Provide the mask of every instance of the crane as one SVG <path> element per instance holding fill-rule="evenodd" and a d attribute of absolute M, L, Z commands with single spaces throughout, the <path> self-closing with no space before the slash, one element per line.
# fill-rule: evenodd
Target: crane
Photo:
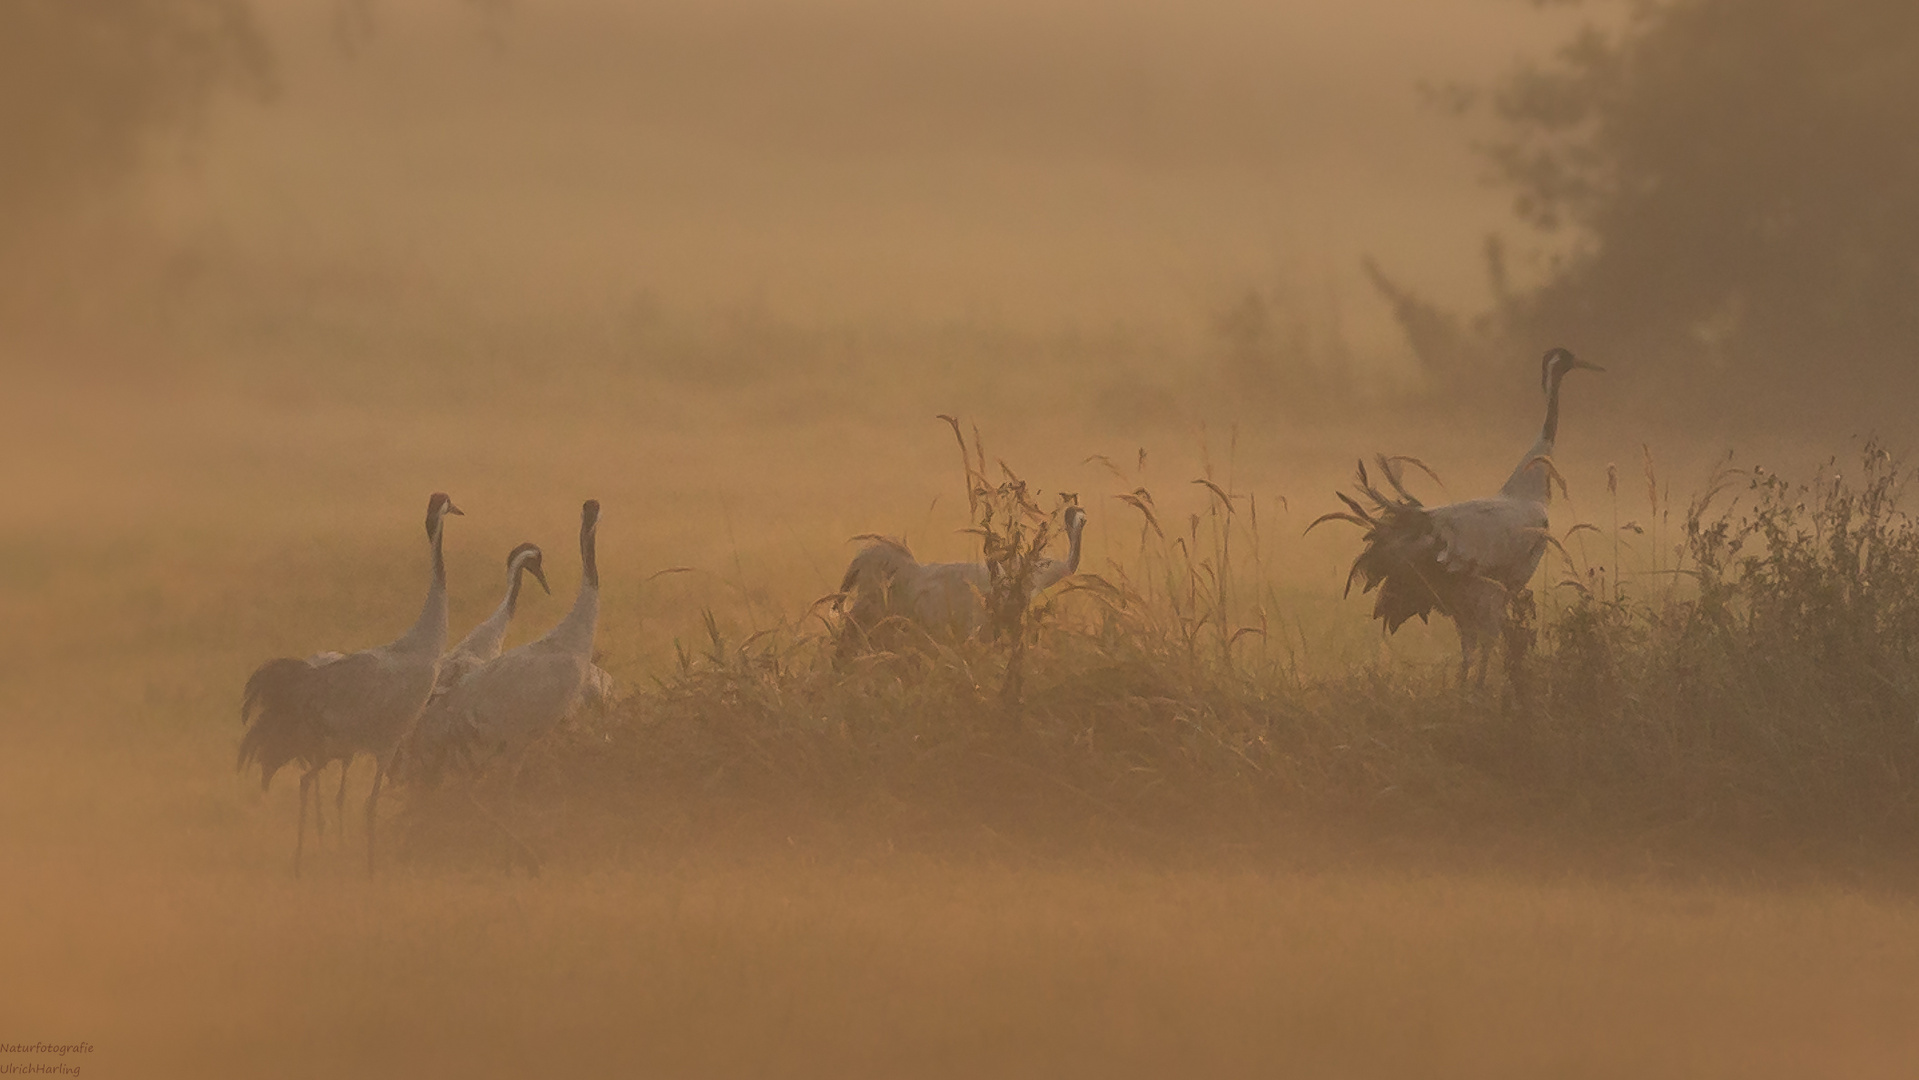
<path fill-rule="evenodd" d="M 446 645 L 448 608 L 443 550 L 444 518 L 462 513 L 443 492 L 430 498 L 425 521 L 431 553 L 431 577 L 425 603 L 412 629 L 390 643 L 317 664 L 311 659 L 282 658 L 268 661 L 253 672 L 245 686 L 241 714 L 247 729 L 239 747 L 237 766 L 259 765 L 263 792 L 280 768 L 298 762 L 302 770 L 293 872 L 299 877 L 308 798 L 321 769 L 328 762 L 371 752 L 378 765 L 366 805 L 369 874 L 375 863 L 377 802 L 384 775 L 403 733 L 414 723 L 431 694 Z"/>
<path fill-rule="evenodd" d="M 443 657 L 434 692 L 435 698 L 444 695 L 456 684 L 481 666 L 499 655 L 510 623 L 515 614 L 524 575 L 530 573 L 548 595 L 552 592 L 543 571 L 543 553 L 537 545 L 523 542 L 510 551 L 507 561 L 507 592 L 499 605 L 489 617 L 477 625 Z"/>
<path fill-rule="evenodd" d="M 481 622 L 442 657 L 432 697 L 442 696 L 459 680 L 483 663 L 498 655 L 510 622 L 515 613 L 523 575 L 531 572 L 544 591 L 551 592 L 543 573 L 541 549 L 531 543 L 523 543 L 512 550 L 507 558 L 508 584 L 506 596 L 491 616 Z M 353 757 L 349 751 L 340 757 L 341 773 L 336 799 L 336 819 L 341 822 L 344 837 L 344 805 Z M 320 667 L 345 659 L 345 653 L 326 651 L 310 655 L 305 661 L 311 666 Z M 316 835 L 324 835 L 324 823 L 316 778 L 315 793 Z"/>
<path fill-rule="evenodd" d="M 1363 593 L 1378 590 L 1373 613 L 1390 634 L 1415 615 L 1425 622 L 1434 609 L 1455 622 L 1461 641 L 1460 683 L 1465 686 L 1477 661 L 1479 686 L 1485 684 L 1492 645 L 1505 628 L 1509 603 L 1528 586 L 1550 539 L 1548 511 L 1555 472 L 1551 460 L 1557 442 L 1561 381 L 1572 370 L 1604 370 L 1556 347 L 1542 357 L 1541 381 L 1546 397 L 1546 415 L 1539 437 L 1495 496 L 1427 508 L 1402 486 L 1396 459 L 1381 457 L 1378 464 L 1393 492 L 1388 495 L 1371 482 L 1362 461 L 1357 474 L 1358 498 L 1339 493 L 1349 511 L 1323 514 L 1307 530 L 1329 520 L 1348 520 L 1366 529 L 1363 548 L 1348 573 L 1347 595 L 1355 581 L 1363 581 Z"/>
<path fill-rule="evenodd" d="M 842 652 L 849 650 L 856 639 L 872 640 L 891 619 L 916 625 L 931 636 L 965 639 L 980 633 L 986 619 L 984 601 L 992 586 L 991 570 L 984 562 L 919 564 L 903 542 L 878 536 L 855 556 L 843 577 L 839 594 L 852 600 L 846 610 L 849 632 L 842 635 Z M 1066 559 L 1046 558 L 1039 563 L 1027 590 L 1029 602 L 1047 588 L 1078 571 L 1087 512 L 1075 504 L 1064 510 L 1064 529 L 1070 542 Z"/>
<path fill-rule="evenodd" d="M 419 736 L 423 763 L 429 770 L 451 749 L 473 743 L 486 750 L 523 746 L 564 720 L 579 704 L 596 669 L 592 657 L 600 600 L 595 541 L 601 506 L 597 500 L 587 500 L 582 507 L 579 542 L 583 574 L 576 600 L 568 614 L 543 637 L 504 652 L 476 668 L 432 704 L 421 717 Z"/>

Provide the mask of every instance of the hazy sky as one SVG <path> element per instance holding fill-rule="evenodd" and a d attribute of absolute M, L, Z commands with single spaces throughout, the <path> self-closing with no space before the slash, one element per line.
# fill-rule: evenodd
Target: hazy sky
<path fill-rule="evenodd" d="M 317 0 L 282 0 L 264 13 L 280 65 L 277 101 L 222 109 L 193 154 L 170 167 L 155 202 L 170 226 L 252 256 L 419 276 L 492 302 L 604 305 L 647 292 L 670 303 L 761 303 L 794 318 L 977 317 L 1026 325 L 1202 317 L 1240 288 L 1278 282 L 1338 312 L 1361 351 L 1398 347 L 1357 267 L 1367 252 L 1426 294 L 1467 306 L 1485 295 L 1477 256 L 1486 230 L 1510 226 L 1505 194 L 1480 186 L 1470 127 L 1422 104 L 1418 83 L 1487 79 L 1565 35 L 1569 19 L 1517 0 L 1202 0 L 1192 3 L 727 0 L 669 5 L 556 0 L 508 5 L 439 0 L 374 4 L 370 32 L 342 33 L 341 6 Z"/>

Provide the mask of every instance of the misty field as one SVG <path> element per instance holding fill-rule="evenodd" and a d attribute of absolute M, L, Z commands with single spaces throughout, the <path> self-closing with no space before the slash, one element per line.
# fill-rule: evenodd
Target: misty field
<path fill-rule="evenodd" d="M 0 9 L 0 1073 L 77 1076 L 1911 1077 L 1919 1068 L 1919 479 L 1909 407 L 1919 345 L 1919 159 L 1901 139 L 1919 105 L 1919 7 L 1905 2 L 1312 0 L 1283 4 L 991 0 L 621 3 L 611 0 L 14 0 Z M 586 573 L 574 550 L 584 499 L 600 503 L 597 657 L 618 689 L 519 750 L 436 776 L 407 771 L 381 798 L 377 872 L 368 874 L 365 757 L 295 870 L 296 775 L 237 771 L 244 686 L 263 662 L 378 646 L 413 621 L 429 576 L 419 508 L 438 491 L 462 508 L 443 534 L 454 641 L 499 604 L 507 552 L 538 543 L 553 590 L 521 595 L 509 647 L 554 627 Z M 1436 506 L 1498 492 L 1517 461 L 1525 475 L 1496 541 L 1527 554 L 1458 586 L 1522 645 L 1482 689 L 1459 685 L 1460 634 L 1446 617 L 1384 635 L 1350 581 L 1368 486 Z M 988 575 L 993 636 L 849 635 L 836 595 L 862 542 L 891 536 L 927 562 L 1013 555 L 1029 571 L 1084 520 L 1084 560 L 1028 609 L 1018 575 Z M 439 593 L 401 675 L 426 682 Z M 331 679 L 297 660 L 271 669 L 295 688 Z"/>
<path fill-rule="evenodd" d="M 1648 573 L 1622 604 L 1582 557 L 1581 530 L 1542 580 L 1541 708 L 1531 729 L 1497 689 L 1476 697 L 1448 689 L 1450 632 L 1415 627 L 1386 642 L 1339 590 L 1353 535 L 1305 528 L 1376 431 L 1302 437 L 1166 430 L 1164 452 L 1085 423 L 988 433 L 988 446 L 1044 489 L 1073 491 L 1092 512 L 1085 572 L 1131 589 L 1130 600 L 1071 592 L 1040 615 L 1019 718 L 999 711 L 994 648 L 877 660 L 835 671 L 815 599 L 833 591 L 856 532 L 904 532 L 924 557 L 965 557 L 966 505 L 951 433 L 938 420 L 769 419 L 777 401 L 687 393 L 669 421 L 641 393 L 570 410 L 510 396 L 399 409 L 277 391 L 99 387 L 79 410 L 69 385 L 49 379 L 11 400 L 9 454 L 35 467 L 9 511 L 5 696 L 3 1014 L 10 1037 L 93 1043 L 86 1075 L 548 1073 L 630 1069 L 656 1075 L 1894 1076 L 1913 1060 L 1919 918 L 1905 885 L 1903 783 L 1910 731 L 1838 732 L 1840 714 L 1891 725 L 1894 705 L 1857 700 L 1795 722 L 1796 702 L 1720 701 L 1716 732 L 1681 729 L 1694 704 L 1636 710 L 1600 698 L 1665 679 L 1643 637 L 1697 590 Z M 232 770 L 240 683 L 263 658 L 382 641 L 412 616 L 425 577 L 415 503 L 442 486 L 468 510 L 448 534 L 456 633 L 496 602 L 501 555 L 523 538 L 545 544 L 556 596 L 528 601 L 513 640 L 541 631 L 563 608 L 578 573 L 568 542 L 579 497 L 604 501 L 602 658 L 629 696 L 475 789 L 542 852 L 542 876 L 512 872 L 484 836 L 435 831 L 432 807 L 391 802 L 392 852 L 377 879 L 363 877 L 357 774 L 343 849 L 332 822 L 300 882 L 289 871 L 295 784 L 284 774 L 268 793 Z M 1516 439 L 1414 436 L 1463 489 Z M 1571 465 L 1559 529 L 1612 514 L 1603 467 Z M 1660 543 L 1683 547 L 1685 495 L 1649 506 L 1632 457 L 1629 516 L 1674 504 Z M 1232 550 L 1226 599 L 1185 591 L 1224 538 Z M 1143 486 L 1182 547 L 1155 538 L 1120 495 Z M 1230 523 L 1199 479 L 1209 467 L 1222 491 L 1249 497 Z M 1904 600 L 1868 612 L 1835 599 L 1832 618 L 1892 618 Z M 1207 605 L 1253 634 L 1220 637 Z"/>

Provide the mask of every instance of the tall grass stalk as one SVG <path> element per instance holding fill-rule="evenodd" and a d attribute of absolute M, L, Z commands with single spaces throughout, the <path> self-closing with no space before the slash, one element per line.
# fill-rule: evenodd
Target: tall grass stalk
<path fill-rule="evenodd" d="M 1252 494 L 1232 491 L 1229 472 L 1194 479 L 1207 501 L 1172 531 L 1140 467 L 1112 470 L 1141 531 L 1135 553 L 1079 575 L 1034 607 L 1012 602 L 1058 520 L 1008 466 L 989 480 L 978 436 L 961 442 L 978 533 L 1005 591 L 992 597 L 996 636 L 834 666 L 831 632 L 799 619 L 734 643 L 709 619 L 706 646 L 602 716 L 585 717 L 479 783 L 514 786 L 529 843 L 593 847 L 588 820 L 617 829 L 690 829 L 761 813 L 777 820 L 828 820 L 893 836 L 928 835 L 1284 835 L 1279 823 L 1309 820 L 1446 829 L 1576 827 L 1637 837 L 1704 837 L 1790 844 L 1892 842 L 1919 822 L 1919 529 L 1899 507 L 1909 475 L 1872 443 L 1850 477 L 1831 464 L 1805 484 L 1725 463 L 1688 505 L 1668 555 L 1669 502 L 1645 454 L 1648 525 L 1619 520 L 1615 471 L 1609 567 L 1591 562 L 1578 542 L 1561 546 L 1533 660 L 1531 722 L 1515 726 L 1497 698 L 1451 687 L 1439 666 L 1374 663 L 1307 678 L 1288 655 L 1265 648 L 1274 619 Z"/>

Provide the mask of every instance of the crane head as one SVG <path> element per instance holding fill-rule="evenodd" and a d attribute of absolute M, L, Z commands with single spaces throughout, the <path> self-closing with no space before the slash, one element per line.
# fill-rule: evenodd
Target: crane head
<path fill-rule="evenodd" d="M 522 543 L 509 554 L 508 565 L 510 574 L 524 571 L 532 574 L 543 590 L 550 595 L 551 590 L 543 571 L 543 552 L 537 545 L 530 543 Z"/>
<path fill-rule="evenodd" d="M 1581 369 L 1604 371 L 1603 367 L 1576 358 L 1571 351 L 1562 347 L 1556 347 L 1547 351 L 1542 358 L 1542 390 L 1550 390 L 1551 385 L 1571 370 Z"/>
<path fill-rule="evenodd" d="M 1065 508 L 1064 515 L 1064 527 L 1069 537 L 1077 536 L 1084 527 L 1087 519 L 1087 512 L 1078 505 L 1070 505 Z"/>
<path fill-rule="evenodd" d="M 600 502 L 595 499 L 588 499 L 583 503 L 582 512 L 582 529 L 595 529 L 600 513 Z"/>
<path fill-rule="evenodd" d="M 435 535 L 444 517 L 449 514 L 463 516 L 463 512 L 452 503 L 449 496 L 442 492 L 436 492 L 430 498 L 425 524 L 429 537 Z"/>

